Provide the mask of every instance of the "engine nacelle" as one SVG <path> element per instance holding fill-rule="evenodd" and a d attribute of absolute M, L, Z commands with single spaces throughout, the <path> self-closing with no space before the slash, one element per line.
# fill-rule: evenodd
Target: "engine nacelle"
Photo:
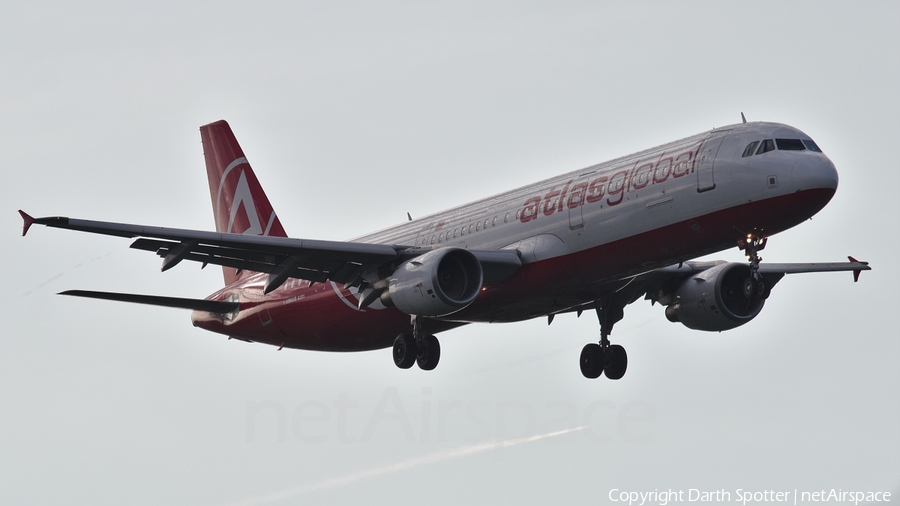
<path fill-rule="evenodd" d="M 723 263 L 691 277 L 680 285 L 675 292 L 674 303 L 666 307 L 666 317 L 673 322 L 680 322 L 690 329 L 709 331 L 720 331 L 732 329 L 750 321 L 759 314 L 769 293 L 769 285 L 761 278 L 754 279 L 749 265 L 737 263 Z"/>
<path fill-rule="evenodd" d="M 441 248 L 419 256 L 400 265 L 388 280 L 387 302 L 407 314 L 425 316 L 443 316 L 462 309 L 474 301 L 483 285 L 483 273 L 481 265 L 477 258 L 467 250 L 456 248 Z"/>

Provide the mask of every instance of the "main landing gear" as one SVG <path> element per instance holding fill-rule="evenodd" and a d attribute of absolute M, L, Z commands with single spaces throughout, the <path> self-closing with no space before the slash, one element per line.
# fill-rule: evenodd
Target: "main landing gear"
<path fill-rule="evenodd" d="M 617 380 L 623 377 L 627 368 L 627 355 L 625 349 L 620 345 L 610 343 L 608 337 L 614 324 L 622 319 L 624 307 L 614 303 L 613 297 L 609 297 L 597 303 L 596 310 L 601 328 L 601 339 L 599 343 L 591 343 L 584 346 L 580 358 L 581 373 L 587 378 L 595 379 L 605 372 L 607 378 Z"/>
<path fill-rule="evenodd" d="M 420 316 L 412 316 L 411 321 L 413 328 L 413 334 L 401 334 L 395 339 L 393 347 L 393 356 L 395 364 L 402 369 L 409 369 L 416 362 L 421 370 L 433 370 L 438 364 L 440 357 L 440 345 L 438 339 L 433 335 L 425 335 L 421 328 Z"/>

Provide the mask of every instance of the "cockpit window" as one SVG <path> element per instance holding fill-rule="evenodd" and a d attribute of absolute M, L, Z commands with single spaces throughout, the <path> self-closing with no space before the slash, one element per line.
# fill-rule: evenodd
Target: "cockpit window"
<path fill-rule="evenodd" d="M 806 149 L 803 143 L 800 139 L 776 139 L 776 143 L 779 150 L 786 150 L 801 151 Z"/>
<path fill-rule="evenodd" d="M 759 141 L 754 141 L 747 145 L 747 146 L 743 152 L 742 157 L 747 157 L 753 155 L 754 151 L 759 143 Z"/>
<path fill-rule="evenodd" d="M 817 152 L 821 153 L 822 152 L 815 142 L 810 139 L 804 139 L 802 142 L 810 151 Z"/>
<path fill-rule="evenodd" d="M 771 151 L 775 149 L 775 142 L 771 139 L 764 139 L 761 143 L 756 153 L 757 155 L 765 153 Z"/>

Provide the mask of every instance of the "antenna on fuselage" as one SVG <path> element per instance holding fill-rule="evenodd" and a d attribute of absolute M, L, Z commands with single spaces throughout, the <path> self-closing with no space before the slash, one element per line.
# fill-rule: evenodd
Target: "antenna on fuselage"
<path fill-rule="evenodd" d="M 747 121 L 745 117 L 743 112 L 741 112 L 741 115 L 742 121 L 745 125 L 747 122 Z"/>
<path fill-rule="evenodd" d="M 408 221 L 412 221 L 412 218 L 410 213 L 408 211 L 407 215 L 408 217 Z"/>

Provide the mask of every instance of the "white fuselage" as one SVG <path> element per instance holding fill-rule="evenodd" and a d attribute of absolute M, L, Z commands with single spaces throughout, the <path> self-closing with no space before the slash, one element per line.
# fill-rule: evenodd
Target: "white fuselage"
<path fill-rule="evenodd" d="M 429 248 L 450 246 L 491 250 L 535 245 L 534 249 L 523 249 L 523 260 L 527 263 L 588 249 L 727 208 L 814 188 L 837 188 L 837 173 L 831 161 L 823 154 L 807 150 L 795 152 L 775 150 L 758 156 L 741 157 L 746 145 L 755 140 L 781 138 L 810 138 L 797 129 L 784 125 L 769 123 L 750 123 L 723 127 L 610 161 L 585 168 L 360 237 L 355 241 L 410 245 Z M 770 185 L 769 177 L 776 177 L 775 183 Z"/>
<path fill-rule="evenodd" d="M 775 139 L 810 140 L 809 136 L 790 126 L 772 123 L 748 123 L 719 128 L 401 224 L 353 240 L 358 242 L 413 246 L 423 249 L 454 247 L 481 250 L 515 249 L 524 266 L 509 279 L 485 288 L 472 305 L 452 315 L 431 321 L 433 333 L 467 322 L 523 320 L 581 305 L 617 288 L 617 282 L 635 274 L 729 248 L 747 234 L 766 237 L 802 222 L 823 207 L 835 192 L 838 177 L 832 162 L 817 149 L 777 150 L 743 156 L 750 143 Z M 356 309 L 357 292 L 332 282 L 314 284 L 293 279 L 265 297 L 261 294 L 266 275 L 258 275 L 229 286 L 213 295 L 221 300 L 238 292 L 243 300 L 260 300 L 255 310 L 244 311 L 233 321 L 221 323 L 195 315 L 195 325 L 235 336 L 244 335 L 289 347 L 330 350 L 360 350 L 390 346 L 395 336 L 409 326 L 409 317 L 377 302 L 365 309 Z"/>

